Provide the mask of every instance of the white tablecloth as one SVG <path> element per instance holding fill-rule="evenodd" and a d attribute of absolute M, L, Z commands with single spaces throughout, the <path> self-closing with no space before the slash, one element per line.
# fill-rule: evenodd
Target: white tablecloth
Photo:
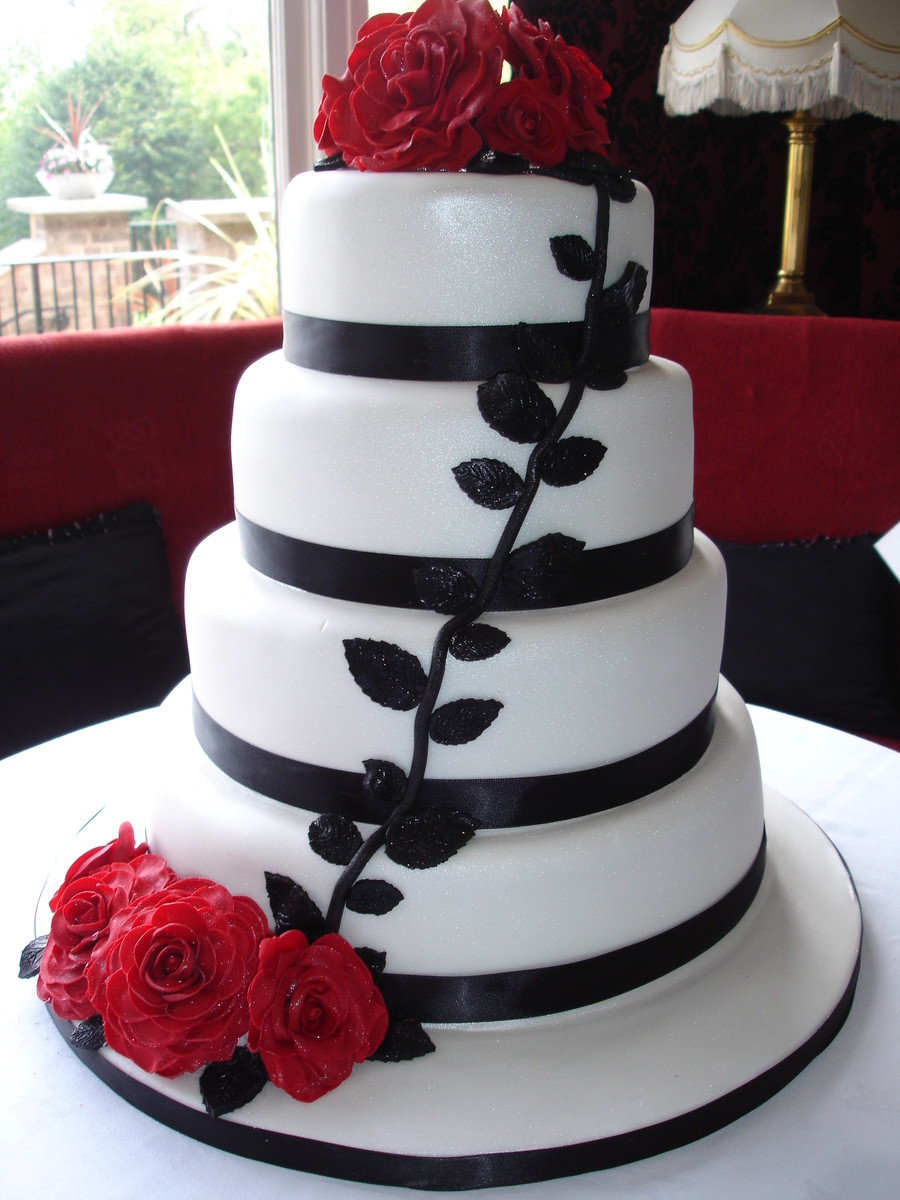
<path fill-rule="evenodd" d="M 738 1122 L 692 1145 L 615 1170 L 522 1188 L 497 1188 L 485 1196 L 526 1200 L 618 1200 L 897 1200 L 900 1188 L 900 755 L 839 732 L 765 710 L 753 709 L 765 780 L 812 815 L 841 850 L 859 890 L 864 922 L 863 956 L 857 995 L 847 1023 L 831 1046 L 782 1092 Z M 124 1200 L 227 1200 L 238 1195 L 260 1200 L 347 1200 L 351 1197 L 409 1197 L 406 1190 L 352 1184 L 304 1175 L 219 1152 L 157 1124 L 112 1093 L 69 1052 L 35 995 L 34 982 L 15 979 L 19 952 L 33 935 L 33 905 L 51 863 L 66 852 L 73 832 L 94 813 L 114 781 L 127 815 L 130 791 L 139 791 L 155 753 L 154 713 L 143 713 L 78 733 L 0 762 L 0 790 L 6 831 L 2 877 L 4 911 L 1 985 L 4 1049 L 0 1138 L 0 1196 L 5 1200 Z"/>

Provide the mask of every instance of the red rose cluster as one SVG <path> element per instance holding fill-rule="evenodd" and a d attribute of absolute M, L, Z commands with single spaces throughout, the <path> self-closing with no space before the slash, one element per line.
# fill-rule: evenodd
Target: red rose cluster
<path fill-rule="evenodd" d="M 235 896 L 211 880 L 179 877 L 144 844 L 136 845 L 131 825 L 124 822 L 115 841 L 91 851 L 74 862 L 50 903 L 53 917 L 38 976 L 37 994 L 64 1020 L 81 1021 L 99 1013 L 108 1045 L 148 1072 L 171 1078 L 232 1057 L 239 1040 L 247 1034 L 250 1049 L 260 1054 L 272 1081 L 298 1099 L 312 1101 L 344 1081 L 354 1064 L 376 1051 L 387 1031 L 387 1010 L 367 967 L 343 938 L 331 933 L 310 945 L 302 933 L 292 930 L 274 938 L 262 909 L 249 897 Z"/>
<path fill-rule="evenodd" d="M 534 26 L 514 3 L 498 14 L 486 0 L 427 0 L 413 14 L 378 14 L 363 25 L 343 77 L 324 76 L 323 97 L 314 127 L 315 140 L 327 157 L 340 154 L 347 165 L 362 170 L 461 170 L 484 148 L 521 157 L 539 168 L 558 165 L 570 150 L 606 155 L 609 137 L 602 109 L 611 90 L 603 75 L 583 51 L 562 41 L 543 20 Z M 500 83 L 504 61 L 512 67 L 516 77 Z"/>

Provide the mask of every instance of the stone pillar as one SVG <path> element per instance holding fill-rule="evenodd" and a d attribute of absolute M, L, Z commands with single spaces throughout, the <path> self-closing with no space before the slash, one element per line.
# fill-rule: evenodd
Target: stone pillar
<path fill-rule="evenodd" d="M 38 276 L 41 290 L 41 308 L 46 310 L 46 318 L 40 323 L 45 331 L 61 326 L 69 329 L 128 324 L 127 308 L 121 294 L 128 280 L 123 262 L 110 264 L 110 287 L 107 282 L 106 264 L 72 260 L 94 255 L 121 255 L 130 251 L 129 224 L 132 215 L 146 209 L 147 203 L 143 196 L 113 193 L 86 200 L 60 200 L 48 195 L 7 199 L 7 206 L 13 211 L 28 214 L 30 223 L 30 258 L 39 264 Z M 28 307 L 32 309 L 31 277 L 24 274 L 29 268 L 25 264 L 15 267 L 17 287 L 28 296 Z M 9 316 L 10 284 L 6 278 L 0 292 L 0 307 L 5 318 Z M 40 259 L 68 260 L 55 265 L 40 266 Z M 114 299 L 111 306 L 107 297 L 111 286 Z M 92 306 L 91 291 L 92 271 L 94 297 Z M 37 317 L 32 315 L 33 328 L 37 326 Z"/>

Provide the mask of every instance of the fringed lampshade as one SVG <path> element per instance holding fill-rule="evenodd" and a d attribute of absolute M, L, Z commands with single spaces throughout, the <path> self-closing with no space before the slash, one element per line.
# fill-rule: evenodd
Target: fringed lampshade
<path fill-rule="evenodd" d="M 766 306 L 769 311 L 796 313 L 819 312 L 804 280 L 815 131 L 823 120 L 864 112 L 889 120 L 900 120 L 900 4 L 895 0 L 695 0 L 673 26 L 661 60 L 658 87 L 669 115 L 689 115 L 707 107 L 718 114 L 739 115 L 751 112 L 788 112 L 788 159 L 781 266 Z"/>

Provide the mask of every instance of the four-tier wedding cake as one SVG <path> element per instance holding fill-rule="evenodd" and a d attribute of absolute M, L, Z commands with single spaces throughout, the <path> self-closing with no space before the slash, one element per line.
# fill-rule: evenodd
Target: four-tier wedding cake
<path fill-rule="evenodd" d="M 254 364 L 239 382 L 232 425 L 236 523 L 206 538 L 192 557 L 185 596 L 192 675 L 161 709 L 160 775 L 147 808 L 114 841 L 74 863 L 56 896 L 38 986 L 96 1071 L 152 1115 L 225 1149 L 321 1173 L 418 1187 L 459 1188 L 529 1181 L 617 1164 L 698 1138 L 767 1099 L 829 1042 L 850 1008 L 859 948 L 859 910 L 840 857 L 814 824 L 764 787 L 746 706 L 720 674 L 726 574 L 717 548 L 692 526 L 692 389 L 684 369 L 648 354 L 654 206 L 646 189 L 606 160 L 606 81 L 586 56 L 512 8 L 497 15 L 484 0 L 428 0 L 416 13 L 369 20 L 341 79 L 327 78 L 315 133 L 327 159 L 290 184 L 280 209 L 284 349 Z"/>

